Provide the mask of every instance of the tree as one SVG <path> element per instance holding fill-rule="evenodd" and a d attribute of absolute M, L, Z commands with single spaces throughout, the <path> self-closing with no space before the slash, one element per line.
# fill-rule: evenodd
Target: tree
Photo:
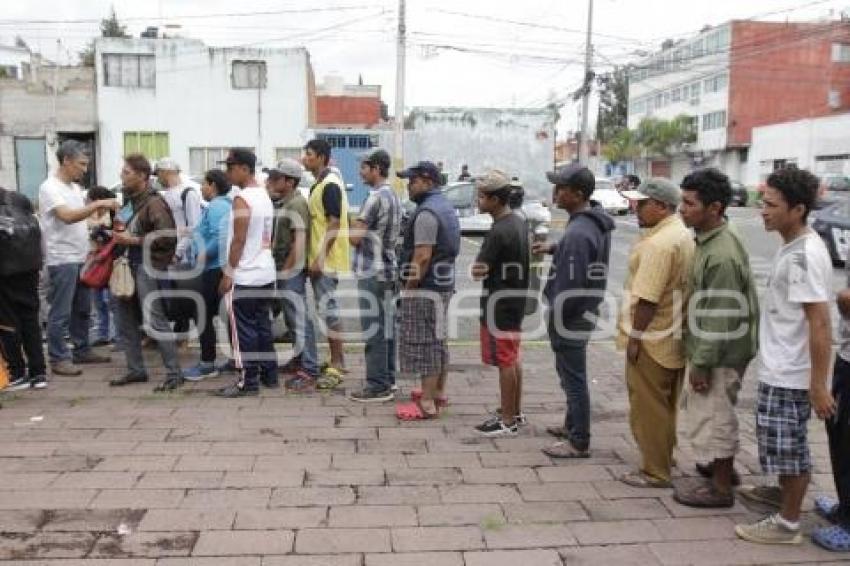
<path fill-rule="evenodd" d="M 613 140 L 620 131 L 627 127 L 628 97 L 628 79 L 629 67 L 616 66 L 613 71 L 597 76 L 597 83 L 599 87 L 599 107 L 596 136 L 598 141 L 603 144 Z"/>
<path fill-rule="evenodd" d="M 684 144 L 693 143 L 696 139 L 695 118 L 685 115 L 680 115 L 670 120 L 666 120 L 654 118 L 644 118 L 638 125 L 636 132 L 636 138 L 647 156 L 660 156 L 667 157 L 681 149 Z"/>
<path fill-rule="evenodd" d="M 625 161 L 631 161 L 640 157 L 642 152 L 642 147 L 639 142 L 636 132 L 627 128 L 620 128 L 602 147 L 602 154 L 609 162 L 614 163 Z"/>
<path fill-rule="evenodd" d="M 109 17 L 102 19 L 100 25 L 101 37 L 112 37 L 125 38 L 130 37 L 126 32 L 126 26 L 122 25 L 118 19 L 113 5 Z M 82 64 L 86 66 L 94 66 L 95 58 L 95 51 L 94 40 L 91 40 L 88 44 L 79 54 Z"/>
<path fill-rule="evenodd" d="M 16 35 L 15 40 L 15 46 L 21 48 L 27 49 L 28 50 L 30 49 L 28 44 L 27 43 L 20 35 Z"/>

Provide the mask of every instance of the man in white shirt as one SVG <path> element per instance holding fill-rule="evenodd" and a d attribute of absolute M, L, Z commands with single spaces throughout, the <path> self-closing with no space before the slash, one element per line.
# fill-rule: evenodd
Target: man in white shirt
<path fill-rule="evenodd" d="M 835 401 L 827 388 L 827 376 L 830 366 L 832 338 L 829 305 L 832 295 L 832 265 L 829 253 L 820 237 L 807 226 L 807 217 L 817 198 L 819 180 L 809 172 L 795 168 L 777 170 L 768 177 L 763 194 L 762 215 L 766 230 L 780 232 L 783 242 L 772 263 L 772 271 L 762 303 L 759 331 L 760 361 L 757 374 L 759 380 L 756 404 L 756 431 L 761 465 L 765 473 L 778 475 L 781 492 L 781 506 L 779 512 L 754 523 L 736 526 L 736 533 L 741 539 L 764 544 L 801 544 L 800 521 L 801 507 L 811 475 L 812 467 L 807 435 L 808 423 L 812 409 L 820 419 L 829 419 L 835 413 Z"/>
<path fill-rule="evenodd" d="M 79 283 L 80 272 L 89 251 L 89 234 L 86 219 L 101 210 L 117 210 L 118 204 L 114 198 L 85 203 L 85 193 L 78 184 L 87 171 L 89 160 L 83 144 L 73 140 L 67 140 L 60 145 L 56 153 L 59 168 L 43 182 L 39 190 L 39 209 L 45 244 L 49 283 L 48 297 L 49 309 L 47 331 L 49 360 L 52 372 L 59 375 L 78 375 L 83 372 L 76 364 L 109 362 L 111 358 L 94 354 L 89 344 L 89 333 L 91 306 L 90 290 Z M 74 350 L 72 355 L 65 341 L 65 335 L 70 335 Z"/>

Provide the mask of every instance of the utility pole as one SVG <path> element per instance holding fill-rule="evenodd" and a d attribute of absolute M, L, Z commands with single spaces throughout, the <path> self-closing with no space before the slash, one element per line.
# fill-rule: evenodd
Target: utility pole
<path fill-rule="evenodd" d="M 404 166 L 404 108 L 406 41 L 405 6 L 405 0 L 399 0 L 398 17 L 397 55 L 395 115 L 394 128 L 394 169 L 399 172 Z"/>
<path fill-rule="evenodd" d="M 586 41 L 585 64 L 583 94 L 581 113 L 581 127 L 579 151 L 579 160 L 582 165 L 587 165 L 589 155 L 588 134 L 588 125 L 589 103 L 591 91 L 593 58 L 592 35 L 593 7 L 593 0 L 588 0 L 588 17 Z"/>

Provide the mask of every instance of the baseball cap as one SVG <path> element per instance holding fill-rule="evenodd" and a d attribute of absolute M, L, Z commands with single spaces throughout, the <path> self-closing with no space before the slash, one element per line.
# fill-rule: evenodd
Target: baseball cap
<path fill-rule="evenodd" d="M 156 162 L 154 169 L 154 171 L 175 171 L 179 172 L 181 170 L 179 164 L 173 158 L 169 157 L 164 157 Z"/>
<path fill-rule="evenodd" d="M 377 149 L 374 151 L 367 154 L 362 158 L 362 162 L 371 165 L 371 166 L 382 167 L 389 169 L 391 165 L 391 159 L 388 153 L 382 149 Z"/>
<path fill-rule="evenodd" d="M 263 168 L 262 171 L 266 173 L 271 177 L 278 177 L 282 176 L 290 178 L 299 179 L 303 176 L 303 166 L 295 160 L 286 158 L 280 161 L 274 167 L 268 168 Z"/>
<path fill-rule="evenodd" d="M 240 148 L 232 148 L 229 152 L 226 159 L 222 161 L 218 161 L 219 164 L 234 165 L 246 165 L 252 168 L 256 166 L 256 156 L 252 150 Z"/>
<path fill-rule="evenodd" d="M 646 180 L 635 190 L 625 191 L 621 194 L 626 198 L 632 200 L 640 200 L 653 199 L 671 205 L 678 205 L 681 201 L 681 192 L 680 188 L 670 181 L 664 178 L 654 177 Z"/>
<path fill-rule="evenodd" d="M 512 183 L 510 177 L 502 171 L 497 169 L 494 169 L 489 171 L 484 175 L 476 179 L 475 187 L 479 190 L 488 193 L 495 192 L 504 188 L 512 187 Z"/>
<path fill-rule="evenodd" d="M 546 173 L 546 177 L 549 182 L 555 185 L 571 185 L 571 182 L 578 173 L 585 171 L 589 171 L 589 169 L 577 163 L 572 163 Z"/>
<path fill-rule="evenodd" d="M 442 185 L 442 176 L 437 166 L 433 162 L 427 161 L 420 161 L 417 164 L 397 173 L 397 176 L 401 178 L 410 178 L 418 176 L 430 179 L 437 185 Z"/>

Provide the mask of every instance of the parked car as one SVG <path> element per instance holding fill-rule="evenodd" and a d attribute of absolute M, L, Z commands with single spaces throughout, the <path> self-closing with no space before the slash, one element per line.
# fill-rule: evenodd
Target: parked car
<path fill-rule="evenodd" d="M 616 215 L 624 215 L 628 213 L 630 209 L 630 203 L 616 188 L 614 184 L 611 180 L 604 178 L 597 178 L 594 191 L 590 199 L 597 201 L 609 214 Z"/>
<path fill-rule="evenodd" d="M 850 198 L 826 203 L 822 208 L 812 211 L 810 219 L 810 224 L 823 240 L 829 252 L 834 266 L 843 266 L 848 258 L 848 250 L 850 250 Z"/>
<path fill-rule="evenodd" d="M 731 204 L 743 207 L 747 205 L 749 196 L 746 186 L 737 181 L 731 181 L 732 195 Z"/>

